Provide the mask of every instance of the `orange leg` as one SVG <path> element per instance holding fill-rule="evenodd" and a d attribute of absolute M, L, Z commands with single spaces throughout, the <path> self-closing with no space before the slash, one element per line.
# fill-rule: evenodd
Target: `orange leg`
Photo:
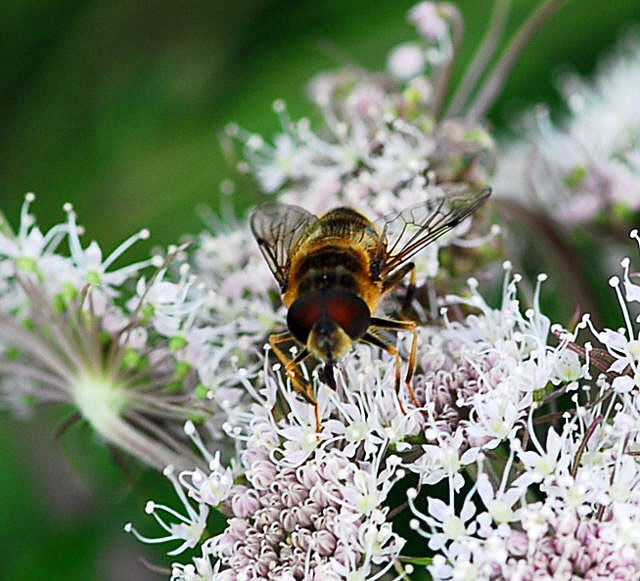
<path fill-rule="evenodd" d="M 280 348 L 280 344 L 294 339 L 290 332 L 286 331 L 281 333 L 270 335 L 269 342 L 279 360 L 283 364 L 286 377 L 289 378 L 294 389 L 299 393 L 310 403 L 314 405 L 317 431 L 321 431 L 320 409 L 314 392 L 312 382 L 305 378 L 300 370 L 299 365 L 304 359 L 310 355 L 309 351 L 304 347 L 293 359 L 284 349 Z"/>
<path fill-rule="evenodd" d="M 408 389 L 412 401 L 417 407 L 421 407 L 411 383 L 417 364 L 417 355 L 418 333 L 415 321 L 400 321 L 390 320 L 373 317 L 371 320 L 371 327 L 396 330 L 407 330 L 412 332 L 412 340 L 407 371 L 404 381 Z M 372 333 L 367 333 L 362 339 L 366 341 L 378 346 L 393 355 L 396 360 L 396 392 L 399 392 L 401 380 L 401 358 L 396 347 L 390 345 Z"/>
<path fill-rule="evenodd" d="M 408 318 L 405 314 L 415 296 L 416 288 L 416 266 L 412 263 L 408 263 L 392 273 L 385 281 L 382 289 L 383 295 L 391 291 L 403 281 L 407 274 L 410 274 L 409 284 L 406 293 L 402 302 L 401 310 L 400 311 L 402 318 Z"/>

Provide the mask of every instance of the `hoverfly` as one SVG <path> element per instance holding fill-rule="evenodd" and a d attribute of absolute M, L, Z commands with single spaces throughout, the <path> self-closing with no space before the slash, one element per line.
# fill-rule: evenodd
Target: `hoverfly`
<path fill-rule="evenodd" d="M 417 334 L 416 322 L 411 320 L 393 320 L 374 316 L 380 300 L 410 274 L 405 304 L 410 301 L 415 291 L 416 269 L 410 259 L 423 248 L 453 228 L 482 205 L 490 194 L 490 189 L 474 190 L 463 188 L 429 203 L 404 211 L 379 228 L 360 212 L 348 207 L 338 207 L 318 217 L 297 206 L 267 202 L 254 209 L 250 217 L 251 229 L 261 251 L 279 286 L 283 302 L 287 309 L 287 331 L 269 336 L 269 342 L 282 364 L 295 389 L 316 407 L 316 425 L 320 431 L 319 409 L 311 383 L 304 378 L 298 364 L 311 355 L 325 364 L 319 377 L 335 390 L 334 367 L 358 340 L 382 348 L 395 358 L 395 389 L 398 396 L 402 381 L 402 360 L 397 348 L 384 340 L 375 330 L 405 330 L 414 333 L 405 380 L 412 401 L 418 405 L 411 383 L 416 364 Z M 291 340 L 300 345 L 301 350 L 291 358 L 280 345 Z"/>

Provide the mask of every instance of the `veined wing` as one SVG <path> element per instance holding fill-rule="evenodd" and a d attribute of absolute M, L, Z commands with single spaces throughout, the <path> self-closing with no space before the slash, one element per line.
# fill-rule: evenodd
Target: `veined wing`
<path fill-rule="evenodd" d="M 287 264 L 291 250 L 300 238 L 319 218 L 300 207 L 270 202 L 266 202 L 255 208 L 250 215 L 250 227 L 260 249 L 282 292 L 286 290 L 288 279 Z"/>
<path fill-rule="evenodd" d="M 387 275 L 394 270 L 411 259 L 415 254 L 438 238 L 458 225 L 466 218 L 473 213 L 484 203 L 491 193 L 491 188 L 477 189 L 462 185 L 458 187 L 448 187 L 442 196 L 406 210 L 384 224 L 383 229 L 383 235 L 385 242 L 385 256 L 380 257 L 378 265 L 381 276 Z"/>

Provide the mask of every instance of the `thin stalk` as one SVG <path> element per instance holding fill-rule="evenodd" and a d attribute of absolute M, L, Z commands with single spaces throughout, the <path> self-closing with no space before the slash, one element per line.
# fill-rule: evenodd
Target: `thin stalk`
<path fill-rule="evenodd" d="M 388 513 L 387 517 L 387 521 L 390 522 L 399 514 L 405 510 L 409 505 L 409 501 L 407 500 L 400 505 L 394 508 Z M 422 486 L 419 482 L 416 488 L 417 493 L 419 496 Z"/>
<path fill-rule="evenodd" d="M 49 371 L 65 380 L 65 389 L 74 378 L 72 371 L 61 353 L 50 348 L 51 343 L 39 338 L 37 334 L 28 330 L 16 323 L 11 318 L 0 315 L 0 338 L 8 337 L 8 341 L 19 350 L 23 351 L 36 359 L 44 368 L 45 372 Z"/>
<path fill-rule="evenodd" d="M 566 412 L 555 412 L 540 416 L 533 420 L 533 424 L 536 426 L 551 423 L 561 419 Z M 575 412 L 568 411 L 571 414 L 575 414 Z"/>
<path fill-rule="evenodd" d="M 84 321 L 84 334 L 87 345 L 91 350 L 91 358 L 94 368 L 96 368 L 101 375 L 106 372 L 103 348 L 104 348 L 100 335 L 101 331 L 101 325 L 95 310 L 92 289 L 91 285 L 86 285 L 82 290 L 80 299 L 78 303 L 78 311 L 83 313 Z M 86 301 L 89 310 L 84 312 L 83 307 Z"/>
<path fill-rule="evenodd" d="M 434 92 L 434 115 L 437 120 L 441 119 L 444 109 L 446 99 L 449 89 L 452 73 L 461 48 L 464 35 L 464 21 L 460 12 L 453 4 L 448 5 L 449 12 L 448 17 L 451 21 L 452 25 L 452 53 L 450 59 L 438 76 L 436 80 Z"/>
<path fill-rule="evenodd" d="M 54 440 L 59 440 L 68 430 L 72 426 L 83 419 L 81 412 L 74 412 L 62 422 L 62 424 L 55 430 Z"/>
<path fill-rule="evenodd" d="M 602 421 L 604 416 L 601 415 L 596 417 L 588 428 L 579 446 L 575 456 L 573 466 L 571 470 L 571 475 L 575 480 L 579 468 L 581 459 L 587 446 L 590 439 L 593 434 Z"/>
<path fill-rule="evenodd" d="M 480 79 L 487 69 L 503 37 L 508 12 L 510 8 L 511 0 L 495 0 L 487 30 L 473 59 L 467 68 L 450 104 L 447 109 L 445 117 L 450 118 L 461 114 Z"/>
<path fill-rule="evenodd" d="M 504 85 L 508 76 L 522 53 L 542 26 L 561 6 L 567 0 L 546 0 L 536 8 L 531 16 L 523 23 L 505 49 L 480 89 L 476 97 L 472 103 L 467 114 L 467 120 L 475 121 L 484 116 L 494 102 Z"/>
<path fill-rule="evenodd" d="M 58 375 L 41 370 L 34 366 L 0 359 L 0 372 L 10 374 L 21 376 L 30 379 L 55 387 L 65 393 L 68 385 L 66 381 Z"/>

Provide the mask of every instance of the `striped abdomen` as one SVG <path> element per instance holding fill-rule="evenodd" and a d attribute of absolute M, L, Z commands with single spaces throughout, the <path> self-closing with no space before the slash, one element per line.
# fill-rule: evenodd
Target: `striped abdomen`
<path fill-rule="evenodd" d="M 289 276 L 289 287 L 284 298 L 287 306 L 300 297 L 311 292 L 326 290 L 344 290 L 359 296 L 374 309 L 380 294 L 376 284 L 372 284 L 370 268 L 372 256 L 379 247 L 380 238 L 378 233 L 367 218 L 351 208 L 338 208 L 322 216 L 315 227 L 300 241 L 291 257 Z"/>
<path fill-rule="evenodd" d="M 318 247 L 311 250 L 300 258 L 293 278 L 297 281 L 298 296 L 312 291 L 333 289 L 346 290 L 358 295 L 361 289 L 362 279 L 366 274 L 367 265 L 363 255 L 351 246 L 335 245 L 329 243 Z"/>

